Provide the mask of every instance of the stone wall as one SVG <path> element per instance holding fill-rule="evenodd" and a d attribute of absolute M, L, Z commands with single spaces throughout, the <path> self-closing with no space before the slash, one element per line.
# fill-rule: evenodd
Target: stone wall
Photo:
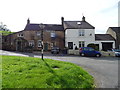
<path fill-rule="evenodd" d="M 17 32 L 7 36 L 3 39 L 5 39 L 4 42 L 5 47 L 3 47 L 7 50 L 16 50 L 16 39 L 18 39 L 19 38 L 19 34 L 23 34 L 23 36 L 21 37 L 20 38 L 22 38 L 27 41 L 29 44 L 29 41 L 33 40 L 34 42 L 34 46 L 33 50 L 41 50 L 40 46 L 39 48 L 38 45 L 38 40 L 41 40 L 41 35 L 37 35 L 37 32 L 40 32 L 41 34 L 41 31 L 31 30 L 29 31 L 25 30 L 27 31 L 22 30 L 24 31 Z M 47 43 L 48 49 L 49 50 L 51 50 L 52 43 L 54 42 L 56 46 L 58 46 L 62 51 L 64 48 L 64 31 L 59 31 L 55 30 L 57 31 L 44 31 L 43 33 L 43 37 L 44 39 L 43 40 L 44 44 Z M 55 32 L 56 36 L 53 40 L 51 37 L 51 32 Z"/>

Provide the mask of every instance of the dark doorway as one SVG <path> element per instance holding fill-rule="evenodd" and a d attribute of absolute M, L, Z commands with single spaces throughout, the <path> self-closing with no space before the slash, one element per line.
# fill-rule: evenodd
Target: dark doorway
<path fill-rule="evenodd" d="M 16 51 L 26 51 L 26 49 L 27 49 L 29 44 L 28 41 L 23 38 L 19 37 L 14 40 L 16 49 Z"/>
<path fill-rule="evenodd" d="M 17 41 L 17 51 L 21 51 L 22 49 L 22 42 L 21 41 Z"/>
<path fill-rule="evenodd" d="M 99 51 L 99 44 L 95 44 L 95 50 Z"/>
<path fill-rule="evenodd" d="M 113 43 L 111 42 L 105 42 L 103 43 L 102 41 L 102 49 L 103 51 L 107 51 L 108 49 L 113 48 Z"/>
<path fill-rule="evenodd" d="M 44 43 L 44 50 L 47 51 L 48 51 L 48 43 Z"/>
<path fill-rule="evenodd" d="M 73 49 L 73 42 L 68 42 L 68 47 L 69 49 Z"/>

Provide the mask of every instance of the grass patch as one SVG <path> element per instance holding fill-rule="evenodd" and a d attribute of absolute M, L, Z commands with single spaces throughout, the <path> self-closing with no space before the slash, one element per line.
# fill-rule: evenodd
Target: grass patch
<path fill-rule="evenodd" d="M 90 75 L 84 70 L 80 67 L 74 64 L 67 62 L 60 61 L 48 59 L 41 60 L 40 58 L 27 57 L 9 56 L 2 56 L 2 87 L 5 88 L 94 88 L 94 81 L 92 76 Z"/>

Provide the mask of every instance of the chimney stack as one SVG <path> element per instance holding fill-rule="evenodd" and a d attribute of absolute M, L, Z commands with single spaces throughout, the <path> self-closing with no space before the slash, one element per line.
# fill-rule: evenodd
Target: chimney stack
<path fill-rule="evenodd" d="M 27 24 L 30 24 L 30 21 L 28 17 Z"/>
<path fill-rule="evenodd" d="M 83 15 L 82 20 L 83 21 L 85 21 L 85 17 Z"/>
<path fill-rule="evenodd" d="M 64 17 L 61 17 L 62 27 L 64 22 Z"/>

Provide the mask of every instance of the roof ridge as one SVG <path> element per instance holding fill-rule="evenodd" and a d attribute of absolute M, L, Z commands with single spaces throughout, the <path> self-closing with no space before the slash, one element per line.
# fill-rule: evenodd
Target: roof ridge
<path fill-rule="evenodd" d="M 63 25 L 61 24 L 42 24 L 45 25 Z M 38 25 L 40 24 L 37 23 L 31 23 L 27 25 L 32 25 L 30 24 L 35 25 L 33 24 Z"/>

